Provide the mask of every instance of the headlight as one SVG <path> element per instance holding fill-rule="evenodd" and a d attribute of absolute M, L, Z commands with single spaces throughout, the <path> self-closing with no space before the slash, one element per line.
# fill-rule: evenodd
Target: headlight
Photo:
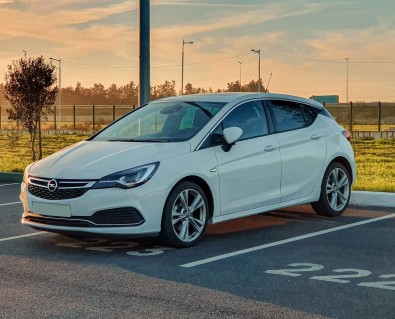
<path fill-rule="evenodd" d="M 118 188 L 128 189 L 136 187 L 141 185 L 147 182 L 154 174 L 159 166 L 159 162 L 149 164 L 126 170 L 115 173 L 104 177 L 91 187 L 93 188 L 91 189 L 111 188 L 117 187 Z"/>
<path fill-rule="evenodd" d="M 25 168 L 23 176 L 23 182 L 27 184 L 28 184 L 28 174 L 30 169 L 35 162 L 34 162 L 30 164 Z"/>

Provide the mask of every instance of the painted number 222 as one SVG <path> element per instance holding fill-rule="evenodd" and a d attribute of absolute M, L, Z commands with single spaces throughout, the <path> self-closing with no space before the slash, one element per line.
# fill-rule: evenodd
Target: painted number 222
<path fill-rule="evenodd" d="M 308 279 L 326 281 L 345 284 L 352 281 L 348 279 L 367 277 L 371 275 L 371 272 L 366 270 L 350 268 L 346 268 L 342 269 L 335 269 L 331 271 L 337 274 L 332 275 L 318 276 L 313 276 Z M 319 264 L 307 263 L 294 263 L 286 265 L 293 268 L 271 270 L 267 270 L 264 272 L 271 274 L 295 277 L 301 276 L 307 272 L 312 272 L 321 270 L 325 267 Z M 395 280 L 388 280 L 384 281 L 361 282 L 356 285 L 360 286 L 378 288 L 382 289 L 395 290 Z M 377 276 L 384 279 L 395 278 L 395 274 L 386 274 L 386 275 Z"/>

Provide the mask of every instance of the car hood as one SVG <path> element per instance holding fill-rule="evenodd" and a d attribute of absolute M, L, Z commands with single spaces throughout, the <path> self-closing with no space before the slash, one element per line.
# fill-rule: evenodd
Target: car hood
<path fill-rule="evenodd" d="M 68 179 L 99 179 L 107 175 L 124 170 L 173 157 L 190 152 L 190 146 L 189 142 L 172 143 L 152 143 L 130 142 L 87 141 L 83 141 L 72 146 L 55 153 L 48 157 L 35 163 L 29 170 L 29 175 L 40 177 Z"/>

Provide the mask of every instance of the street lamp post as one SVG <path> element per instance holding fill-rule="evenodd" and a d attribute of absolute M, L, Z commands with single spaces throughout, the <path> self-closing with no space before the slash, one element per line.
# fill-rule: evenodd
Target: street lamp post
<path fill-rule="evenodd" d="M 260 54 L 261 50 L 259 49 L 260 50 L 251 49 L 252 52 L 257 53 L 258 53 L 259 58 L 258 63 L 258 92 L 260 92 L 261 84 L 260 68 Z"/>
<path fill-rule="evenodd" d="M 59 117 L 59 132 L 60 134 L 61 126 L 61 58 L 58 59 L 50 57 L 50 60 L 53 60 L 58 62 L 59 64 L 59 88 L 58 99 Z"/>
<path fill-rule="evenodd" d="M 348 86 L 349 78 L 348 80 L 349 76 L 349 58 L 347 58 L 349 57 L 345 58 L 347 66 L 347 70 L 346 83 L 346 103 L 349 103 L 348 94 Z"/>
<path fill-rule="evenodd" d="M 183 38 L 182 51 L 182 75 L 181 84 L 182 88 L 181 93 L 183 96 L 184 92 L 184 84 L 183 86 L 184 78 L 184 45 L 187 44 L 192 44 L 195 42 L 191 41 L 185 41 Z"/>
<path fill-rule="evenodd" d="M 238 62 L 240 66 L 240 72 L 239 79 L 240 89 L 240 93 L 242 91 L 241 76 L 242 72 L 241 74 L 242 71 L 241 66 L 243 62 L 242 61 L 238 61 Z"/>

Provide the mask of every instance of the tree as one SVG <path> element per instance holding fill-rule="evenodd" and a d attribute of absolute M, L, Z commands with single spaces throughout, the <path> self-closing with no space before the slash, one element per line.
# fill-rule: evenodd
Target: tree
<path fill-rule="evenodd" d="M 5 98 L 13 108 L 7 110 L 9 120 L 15 121 L 28 130 L 30 137 L 32 156 L 32 160 L 35 161 L 36 157 L 35 145 L 37 132 L 39 136 L 39 152 L 38 159 L 42 159 L 41 122 L 41 118 L 47 119 L 47 115 L 52 112 L 50 107 L 54 104 L 58 91 L 58 87 L 53 85 L 56 83 L 55 67 L 51 64 L 46 63 L 43 57 L 33 58 L 27 58 L 25 57 L 13 62 L 8 67 L 8 71 L 5 76 L 5 84 L 4 88 Z"/>
<path fill-rule="evenodd" d="M 193 94 L 205 93 L 203 91 L 202 93 L 202 88 L 194 88 L 192 84 L 188 82 L 185 86 L 184 90 L 184 94 L 186 95 Z"/>
<path fill-rule="evenodd" d="M 166 80 L 164 84 L 152 87 L 151 98 L 152 100 L 170 96 L 175 96 L 176 94 L 176 90 L 175 88 L 176 84 L 174 80 L 170 81 L 172 82 Z"/>
<path fill-rule="evenodd" d="M 248 84 L 242 85 L 241 90 L 243 92 L 258 92 L 258 82 L 253 80 L 251 80 Z M 239 92 L 240 90 L 240 82 L 238 81 L 235 82 L 227 83 L 227 89 L 224 91 L 233 92 Z M 264 93 L 266 91 L 262 84 L 262 80 L 260 83 L 260 92 Z"/>

